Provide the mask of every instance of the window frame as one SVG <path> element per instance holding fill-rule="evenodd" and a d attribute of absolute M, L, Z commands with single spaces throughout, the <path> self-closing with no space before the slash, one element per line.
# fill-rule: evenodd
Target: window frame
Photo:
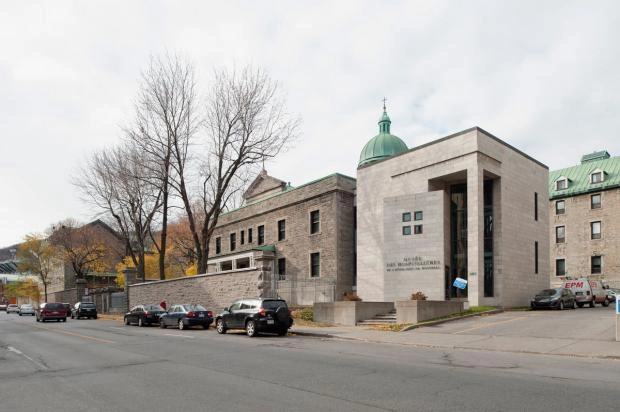
<path fill-rule="evenodd" d="M 555 226 L 555 243 L 557 244 L 566 243 L 566 226 L 564 225 L 557 225 L 559 226 Z M 559 230 L 561 229 L 563 233 L 562 237 L 559 236 Z"/>
<path fill-rule="evenodd" d="M 319 278 L 321 269 L 320 266 L 320 252 L 314 252 L 310 254 L 310 278 Z"/>
<path fill-rule="evenodd" d="M 412 219 L 411 212 L 403 212 L 401 216 L 402 218 L 401 222 L 410 222 Z"/>
<path fill-rule="evenodd" d="M 236 250 L 236 232 L 231 232 L 229 235 L 229 244 L 230 250 L 231 252 Z"/>
<path fill-rule="evenodd" d="M 310 211 L 310 234 L 315 234 L 320 233 L 320 210 L 312 210 L 314 211 Z"/>
<path fill-rule="evenodd" d="M 598 209 L 602 208 L 602 197 L 601 193 L 597 193 L 595 194 L 591 194 L 591 198 L 590 205 L 591 210 Z M 598 203 L 595 203 L 593 199 L 598 198 Z"/>
<path fill-rule="evenodd" d="M 555 214 L 558 215 L 564 215 L 566 212 L 566 203 L 564 199 L 560 199 L 562 200 L 556 200 L 555 205 Z M 564 206 L 561 209 L 557 207 L 560 203 Z"/>
<path fill-rule="evenodd" d="M 414 211 L 414 221 L 422 221 L 423 219 L 423 211 Z"/>
<path fill-rule="evenodd" d="M 591 240 L 598 240 L 602 238 L 602 224 L 600 220 L 596 221 L 594 221 L 590 222 Z M 595 226 L 598 226 L 598 232 L 595 233 L 594 228 L 595 230 Z"/>
<path fill-rule="evenodd" d="M 566 259 L 564 258 L 558 258 L 556 259 L 555 272 L 555 276 L 566 276 L 567 271 L 566 268 Z M 563 269 L 562 273 L 559 273 L 559 263 L 562 262 Z"/>
<path fill-rule="evenodd" d="M 277 221 L 278 239 L 278 241 L 282 241 L 286 240 L 286 219 L 282 219 Z"/>
<path fill-rule="evenodd" d="M 590 184 L 597 184 L 602 183 L 604 179 L 603 173 L 604 172 L 600 170 L 596 170 L 591 173 L 590 174 Z M 598 176 L 598 180 L 596 182 L 595 180 L 595 176 Z"/>
<path fill-rule="evenodd" d="M 277 259 L 278 280 L 286 280 L 286 258 L 282 257 Z"/>
<path fill-rule="evenodd" d="M 595 256 L 591 256 L 591 266 L 590 273 L 593 274 L 602 274 L 602 256 L 600 255 L 593 255 Z M 599 265 L 595 266 L 595 260 L 598 259 L 598 264 Z"/>
<path fill-rule="evenodd" d="M 558 179 L 557 179 L 555 183 L 556 183 L 556 191 L 564 190 L 568 189 L 568 180 L 566 177 L 562 177 Z"/>
<path fill-rule="evenodd" d="M 222 254 L 221 253 L 221 236 L 215 238 L 215 251 L 216 255 Z"/>
<path fill-rule="evenodd" d="M 421 224 L 417 225 L 414 225 L 413 230 L 414 235 L 423 234 L 423 225 Z"/>
<path fill-rule="evenodd" d="M 259 225 L 257 228 L 257 244 L 260 245 L 261 245 L 265 244 L 265 226 L 263 225 Z"/>
<path fill-rule="evenodd" d="M 412 234 L 411 227 L 412 226 L 403 226 L 402 229 L 402 234 L 403 236 L 407 236 Z"/>

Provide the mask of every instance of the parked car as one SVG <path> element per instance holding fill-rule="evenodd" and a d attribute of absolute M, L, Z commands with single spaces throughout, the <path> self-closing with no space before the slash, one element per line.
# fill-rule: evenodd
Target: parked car
<path fill-rule="evenodd" d="M 35 316 L 35 311 L 33 305 L 29 304 L 22 304 L 19 308 L 18 314 L 20 315 L 18 316 L 28 315 Z"/>
<path fill-rule="evenodd" d="M 68 317 L 69 315 L 70 317 L 71 313 L 72 305 L 69 303 L 62 303 L 65 308 Z"/>
<path fill-rule="evenodd" d="M 221 334 L 225 333 L 230 329 L 244 329 L 247 335 L 252 337 L 261 332 L 272 332 L 282 336 L 286 335 L 293 322 L 289 309 L 285 300 L 279 299 L 255 298 L 241 299 L 234 302 L 221 313 L 216 316 L 215 323 L 217 332 Z"/>
<path fill-rule="evenodd" d="M 39 321 L 44 322 L 47 320 L 53 320 L 66 322 L 67 314 L 64 305 L 61 303 L 42 303 L 39 308 L 35 310 L 36 316 L 36 321 L 39 322 Z"/>
<path fill-rule="evenodd" d="M 162 315 L 159 323 L 161 328 L 165 328 L 169 326 L 176 326 L 181 330 L 185 329 L 189 327 L 199 325 L 208 330 L 209 325 L 213 322 L 213 313 L 202 306 L 198 304 L 173 304 L 167 312 Z"/>
<path fill-rule="evenodd" d="M 143 305 L 138 305 L 130 309 L 130 311 L 125 314 L 124 319 L 125 325 L 136 324 L 141 327 L 144 326 L 149 326 L 155 323 L 160 323 L 160 316 L 167 312 L 158 304 L 145 304 Z"/>
<path fill-rule="evenodd" d="M 580 308 L 587 304 L 591 307 L 594 307 L 595 303 L 595 297 L 592 291 L 589 280 L 586 278 L 578 278 L 580 279 L 565 280 L 563 287 L 571 290 L 576 298 L 577 304 Z"/>
<path fill-rule="evenodd" d="M 610 289 L 606 289 L 607 299 L 608 297 L 609 302 L 615 302 L 617 298 L 617 293 L 614 291 Z"/>
<path fill-rule="evenodd" d="M 19 308 L 17 304 L 9 304 L 7 307 L 6 312 L 9 313 L 19 313 Z"/>
<path fill-rule="evenodd" d="M 576 297 L 575 296 L 570 289 L 560 287 L 552 289 L 544 289 L 537 293 L 531 300 L 531 307 L 533 310 L 541 308 L 550 308 L 562 310 L 565 308 L 569 308 L 576 309 L 577 305 Z"/>
<path fill-rule="evenodd" d="M 77 302 L 71 310 L 71 318 L 79 319 L 82 317 L 97 319 L 97 309 L 95 304 L 90 302 Z"/>
<path fill-rule="evenodd" d="M 7 304 L 1 303 L 0 304 L 0 311 L 5 311 L 6 313 L 7 308 Z"/>

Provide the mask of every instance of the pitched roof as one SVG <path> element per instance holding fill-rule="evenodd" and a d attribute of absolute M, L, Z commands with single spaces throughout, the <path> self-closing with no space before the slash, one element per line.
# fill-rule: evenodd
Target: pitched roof
<path fill-rule="evenodd" d="M 620 187 L 620 156 L 610 157 L 609 153 L 605 151 L 600 151 L 582 156 L 581 164 L 549 172 L 549 199 L 574 196 L 591 192 L 597 192 L 614 188 Z M 601 171 L 603 174 L 601 183 L 591 183 L 591 174 L 596 171 Z M 566 189 L 557 190 L 556 182 L 562 178 L 566 178 L 568 184 Z"/>
<path fill-rule="evenodd" d="M 244 199 L 249 203 L 254 199 L 262 195 L 272 191 L 283 191 L 286 189 L 287 183 L 283 181 L 268 175 L 266 170 L 263 169 L 253 182 L 250 185 L 243 195 Z"/>

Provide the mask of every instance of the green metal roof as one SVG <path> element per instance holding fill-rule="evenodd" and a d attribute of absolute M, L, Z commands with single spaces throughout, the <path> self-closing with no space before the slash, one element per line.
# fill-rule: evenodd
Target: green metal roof
<path fill-rule="evenodd" d="M 258 246 L 253 248 L 253 250 L 267 251 L 274 252 L 276 251 L 275 245 L 265 245 L 261 246 Z"/>
<path fill-rule="evenodd" d="M 549 198 L 552 199 L 574 196 L 591 192 L 597 192 L 614 188 L 620 187 L 620 156 L 611 157 L 607 151 L 600 151 L 589 154 L 583 156 L 579 165 L 553 171 L 549 172 Z M 591 183 L 591 174 L 596 171 L 603 171 L 603 181 L 599 183 Z M 556 182 L 566 177 L 568 185 L 567 189 L 556 190 Z"/>
<path fill-rule="evenodd" d="M 359 160 L 358 167 L 375 161 L 396 155 L 407 151 L 409 149 L 404 142 L 399 138 L 390 133 L 390 129 L 391 121 L 388 115 L 384 104 L 382 116 L 378 122 L 380 133 L 371 139 L 364 147 L 361 152 Z"/>

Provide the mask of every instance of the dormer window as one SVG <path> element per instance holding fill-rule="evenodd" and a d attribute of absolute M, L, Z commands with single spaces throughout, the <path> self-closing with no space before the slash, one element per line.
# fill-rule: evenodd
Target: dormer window
<path fill-rule="evenodd" d="M 604 172 L 598 169 L 597 169 L 590 174 L 590 182 L 591 184 L 595 184 L 603 182 L 604 178 Z"/>
<path fill-rule="evenodd" d="M 560 177 L 556 182 L 556 190 L 563 190 L 568 188 L 568 179 L 564 177 Z"/>

